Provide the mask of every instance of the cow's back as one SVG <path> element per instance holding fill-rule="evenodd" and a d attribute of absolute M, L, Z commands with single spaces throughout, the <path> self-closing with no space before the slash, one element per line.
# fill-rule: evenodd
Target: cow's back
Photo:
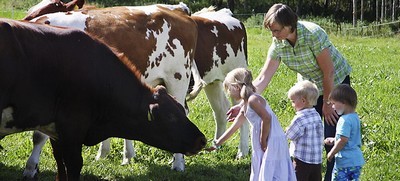
<path fill-rule="evenodd" d="M 35 22 L 47 23 L 51 25 L 59 26 L 74 27 L 85 31 L 88 33 L 101 39 L 107 44 L 114 48 L 128 57 L 141 73 L 144 81 L 152 86 L 162 84 L 166 86 L 170 94 L 174 95 L 181 104 L 183 105 L 189 83 L 190 77 L 190 67 L 193 60 L 197 41 L 197 28 L 196 24 L 185 12 L 180 9 L 172 10 L 162 6 L 155 5 L 149 6 L 127 6 L 93 9 L 82 11 L 77 11 L 66 13 L 56 13 L 48 14 L 33 20 Z"/>
<path fill-rule="evenodd" d="M 179 61 L 172 58 L 180 58 L 186 62 L 180 62 L 189 65 L 192 58 L 197 36 L 197 32 L 195 24 L 187 15 L 179 11 L 174 11 L 161 7 L 151 6 L 139 7 L 131 6 L 133 7 L 115 7 L 100 9 L 95 9 L 88 12 L 89 18 L 87 22 L 85 31 L 102 39 L 108 44 L 122 52 L 130 59 L 135 61 L 135 65 L 145 77 L 150 75 L 145 74 L 147 69 L 159 66 L 167 61 Z"/>
<path fill-rule="evenodd" d="M 196 49 L 195 61 L 197 66 L 198 72 L 202 80 L 207 84 L 217 80 L 223 81 L 227 73 L 237 67 L 247 67 L 247 36 L 245 26 L 241 22 L 222 10 L 215 12 L 208 12 L 197 15 L 193 15 L 192 18 L 198 25 L 198 41 Z"/>

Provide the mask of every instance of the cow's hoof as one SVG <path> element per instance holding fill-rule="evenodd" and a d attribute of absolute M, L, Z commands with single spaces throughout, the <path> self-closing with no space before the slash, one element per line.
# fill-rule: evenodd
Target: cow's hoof
<path fill-rule="evenodd" d="M 35 181 L 39 180 L 38 177 L 39 173 L 39 169 L 37 165 L 36 164 L 36 168 L 34 169 L 29 169 L 31 170 L 26 169 L 24 170 L 23 175 L 23 180 L 26 181 Z"/>
<path fill-rule="evenodd" d="M 123 158 L 121 165 L 126 165 L 130 164 L 130 158 Z"/>
<path fill-rule="evenodd" d="M 121 166 L 122 165 L 126 165 L 130 164 L 131 158 L 135 157 L 136 155 L 135 151 L 133 150 L 129 151 L 124 151 L 123 154 L 123 158 Z"/>
<path fill-rule="evenodd" d="M 236 156 L 236 159 L 242 159 L 248 155 L 249 154 L 239 151 Z"/>
<path fill-rule="evenodd" d="M 185 162 L 184 158 L 182 154 L 174 154 L 173 161 L 172 160 L 172 165 L 171 169 L 177 171 L 183 172 L 185 168 Z"/>

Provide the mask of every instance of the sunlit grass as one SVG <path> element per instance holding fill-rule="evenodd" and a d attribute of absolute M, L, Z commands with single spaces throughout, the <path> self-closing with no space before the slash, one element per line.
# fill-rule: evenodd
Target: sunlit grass
<path fill-rule="evenodd" d="M 359 99 L 357 110 L 362 120 L 363 150 L 366 161 L 362 174 L 362 180 L 400 180 L 399 167 L 400 159 L 397 155 L 400 151 L 400 131 L 398 127 L 400 115 L 399 111 L 400 105 L 400 47 L 399 38 L 379 38 L 345 37 L 330 35 L 331 40 L 339 50 L 343 53 L 350 63 L 353 69 L 351 77 L 352 85 L 357 91 Z M 135 142 L 135 148 L 138 156 L 128 165 L 121 167 L 122 153 L 122 139 L 113 139 L 111 152 L 108 157 L 99 161 L 95 161 L 95 157 L 98 147 L 83 147 L 84 166 L 82 172 L 82 179 L 87 180 L 221 180 L 248 180 L 250 172 L 250 157 L 240 160 L 235 159 L 238 142 L 238 137 L 236 133 L 224 146 L 219 152 L 202 152 L 198 155 L 186 158 L 186 171 L 182 173 L 170 170 L 171 153 L 145 145 L 139 142 Z M 0 151 L 0 180 L 21 180 L 24 166 L 32 148 L 31 133 L 27 132 L 8 136 L 0 141 L 4 149 Z M 263 94 L 269 102 L 272 108 L 276 112 L 283 127 L 287 126 L 294 114 L 293 110 L 286 96 L 286 92 L 296 80 L 296 75 L 282 64 L 268 88 Z M 248 41 L 249 68 L 254 74 L 258 73 L 264 62 L 271 39 L 270 33 L 260 28 L 248 28 Z M 213 119 L 212 112 L 205 95 L 201 93 L 194 101 L 189 103 L 191 111 L 189 117 L 210 140 L 213 138 L 215 124 Z M 47 142 L 41 155 L 40 170 L 40 180 L 54 180 L 56 168 L 50 145 Z M 14 17 L 24 17 L 22 10 L 21 13 L 14 12 Z M 11 17 L 12 14 L 5 14 L 4 17 Z"/>

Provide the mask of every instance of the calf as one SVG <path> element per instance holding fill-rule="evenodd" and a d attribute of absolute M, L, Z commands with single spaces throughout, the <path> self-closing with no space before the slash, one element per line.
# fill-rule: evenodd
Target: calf
<path fill-rule="evenodd" d="M 0 124 L 0 137 L 23 131 L 38 130 L 50 136 L 54 155 L 58 167 L 57 179 L 64 180 L 79 180 L 80 172 L 83 162 L 81 154 L 82 144 L 92 146 L 109 137 L 117 137 L 142 141 L 147 144 L 176 153 L 182 153 L 188 155 L 196 154 L 206 145 L 206 138 L 186 116 L 184 109 L 176 100 L 168 95 L 164 87 L 151 88 L 140 80 L 140 73 L 130 61 L 122 56 L 115 55 L 113 51 L 101 42 L 78 30 L 64 29 L 4 19 L 0 19 L 0 108 L 3 112 Z"/>

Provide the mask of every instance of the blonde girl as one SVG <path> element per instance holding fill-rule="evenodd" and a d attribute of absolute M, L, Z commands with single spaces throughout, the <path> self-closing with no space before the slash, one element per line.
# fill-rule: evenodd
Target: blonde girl
<path fill-rule="evenodd" d="M 217 149 L 239 129 L 246 119 L 250 123 L 252 132 L 251 136 L 252 144 L 252 155 L 250 181 L 254 181 L 263 180 L 261 181 L 278 180 L 292 181 L 296 179 L 290 157 L 286 138 L 285 134 L 276 116 L 264 98 L 255 92 L 255 88 L 252 83 L 253 79 L 250 71 L 243 68 L 237 68 L 228 73 L 223 84 L 225 89 L 231 98 L 244 103 L 238 115 L 232 124 L 221 137 L 214 141 L 213 146 L 207 149 L 209 151 Z"/>

